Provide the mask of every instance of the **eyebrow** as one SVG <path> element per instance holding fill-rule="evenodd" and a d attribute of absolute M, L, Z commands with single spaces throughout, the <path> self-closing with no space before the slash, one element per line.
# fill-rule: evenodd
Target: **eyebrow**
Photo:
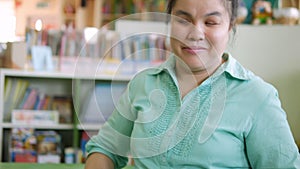
<path fill-rule="evenodd" d="M 205 15 L 206 16 L 221 16 L 222 14 L 220 12 L 216 11 L 214 12 L 212 12 Z"/>
<path fill-rule="evenodd" d="M 187 16 L 191 18 L 192 18 L 192 15 L 189 13 L 182 10 L 178 10 L 173 14 L 178 15 L 182 15 Z"/>
<path fill-rule="evenodd" d="M 189 13 L 185 11 L 181 10 L 178 10 L 173 14 L 178 15 L 182 15 L 192 18 L 192 15 Z M 205 14 L 205 17 L 212 16 L 220 16 L 223 14 L 219 13 L 221 12 L 215 11 L 213 12 L 212 12 Z"/>

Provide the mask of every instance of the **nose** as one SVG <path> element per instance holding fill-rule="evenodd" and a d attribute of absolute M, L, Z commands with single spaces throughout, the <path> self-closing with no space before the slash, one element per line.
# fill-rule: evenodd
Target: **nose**
<path fill-rule="evenodd" d="M 188 40 L 193 41 L 199 41 L 204 40 L 205 35 L 202 27 L 201 26 L 191 25 L 191 27 L 189 31 L 188 38 Z"/>

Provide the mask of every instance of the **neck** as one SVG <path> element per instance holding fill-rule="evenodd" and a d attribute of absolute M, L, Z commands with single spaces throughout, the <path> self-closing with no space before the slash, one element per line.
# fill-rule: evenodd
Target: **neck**
<path fill-rule="evenodd" d="M 178 85 L 180 91 L 181 97 L 182 98 L 188 93 L 202 83 L 208 76 L 207 72 L 205 71 L 199 71 L 195 72 L 190 70 L 186 68 L 180 64 L 176 63 L 176 69 L 175 67 L 176 73 L 176 75 L 178 82 L 179 87 Z"/>
<path fill-rule="evenodd" d="M 225 62 L 224 60 L 220 60 L 219 64 L 214 64 L 217 66 L 212 66 L 207 68 L 201 69 L 202 68 L 191 70 L 186 65 L 179 63 L 177 60 L 175 69 L 176 71 L 176 76 L 178 81 L 179 87 L 181 93 L 181 97 L 184 97 L 188 92 L 192 90 L 198 86 L 204 81 L 212 74 L 217 70 L 219 66 Z"/>
<path fill-rule="evenodd" d="M 192 80 L 199 85 L 204 81 L 217 70 L 219 66 L 223 64 L 226 61 L 222 59 L 221 59 L 218 64 L 214 64 L 214 66 L 208 66 L 204 68 L 199 68 L 191 69 L 185 65 L 180 63 L 177 60 L 176 65 L 176 75 L 178 79 L 178 80 L 187 81 L 187 79 Z"/>
<path fill-rule="evenodd" d="M 178 64 L 176 64 L 176 75 L 178 80 L 180 81 L 184 81 L 195 84 L 200 84 L 206 79 L 209 77 L 209 74 L 207 70 L 205 69 L 198 69 L 192 70 L 185 68 L 185 67 Z"/>

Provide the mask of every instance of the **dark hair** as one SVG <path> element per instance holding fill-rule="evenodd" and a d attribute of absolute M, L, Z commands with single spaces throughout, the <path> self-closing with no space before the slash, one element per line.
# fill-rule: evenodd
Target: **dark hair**
<path fill-rule="evenodd" d="M 230 2 L 231 5 L 229 9 L 228 9 L 230 16 L 230 24 L 234 31 L 235 33 L 235 27 L 237 16 L 237 12 L 239 4 L 239 1 L 241 0 L 224 0 L 224 2 L 226 1 Z M 173 7 L 175 6 L 176 0 L 168 0 L 167 9 L 166 9 L 168 14 L 171 14 Z"/>

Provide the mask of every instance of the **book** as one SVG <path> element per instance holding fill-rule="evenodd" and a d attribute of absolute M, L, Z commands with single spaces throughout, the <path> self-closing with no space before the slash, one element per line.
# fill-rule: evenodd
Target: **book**
<path fill-rule="evenodd" d="M 4 96 L 4 106 L 5 104 L 4 109 L 3 119 L 4 121 L 8 121 L 10 120 L 11 110 L 13 109 L 12 106 L 12 96 L 13 98 L 12 94 L 14 91 L 15 85 L 14 87 L 15 83 L 15 79 L 11 78 L 6 78 L 5 83 L 4 89 L 5 93 Z"/>
<path fill-rule="evenodd" d="M 42 110 L 50 110 L 51 109 L 52 97 L 47 95 L 46 95 L 43 100 L 41 104 L 42 104 L 40 108 Z"/>
<path fill-rule="evenodd" d="M 12 111 L 12 116 L 11 120 L 13 124 L 33 125 L 41 125 L 39 124 L 46 125 L 54 125 L 59 123 L 59 114 L 57 111 L 53 110 L 17 110 L 17 109 Z"/>
<path fill-rule="evenodd" d="M 45 154 L 47 155 L 42 154 L 38 154 L 37 157 L 37 162 L 42 164 L 45 163 L 52 163 L 57 164 L 61 162 L 61 159 L 60 155 L 56 154 Z"/>
<path fill-rule="evenodd" d="M 19 79 L 18 78 L 17 83 L 15 94 L 13 100 L 13 104 L 14 102 L 13 108 L 16 108 L 20 103 L 26 92 L 27 87 L 28 89 L 29 83 L 29 82 L 25 80 Z"/>
<path fill-rule="evenodd" d="M 59 112 L 59 123 L 72 123 L 73 116 L 72 115 L 73 110 L 72 107 L 73 103 L 72 102 L 72 98 L 68 96 L 54 96 L 52 99 L 52 110 L 55 110 Z"/>
<path fill-rule="evenodd" d="M 11 115 L 12 110 L 18 107 L 18 106 L 22 100 L 26 92 L 27 87 L 29 86 L 29 82 L 25 80 L 14 78 L 7 78 L 5 84 L 5 85 L 4 106 L 4 121 L 10 121 Z"/>
<path fill-rule="evenodd" d="M 25 101 L 21 108 L 22 109 L 34 109 L 34 106 L 37 100 L 38 94 L 38 89 L 33 88 L 29 88 L 27 92 L 28 92 L 30 93 L 26 93 L 24 97 L 26 97 L 24 101 Z"/>
<path fill-rule="evenodd" d="M 23 107 L 31 91 L 31 88 L 27 88 L 23 96 L 23 97 L 20 102 L 17 108 L 19 109 L 23 109 Z"/>
<path fill-rule="evenodd" d="M 60 155 L 61 153 L 61 137 L 57 132 L 50 130 L 46 130 L 44 131 L 35 131 L 35 135 L 37 140 L 37 151 L 38 155 Z"/>
<path fill-rule="evenodd" d="M 29 163 L 35 162 L 37 161 L 36 154 L 37 156 L 36 150 L 36 146 L 37 142 L 36 138 L 34 134 L 34 129 L 30 128 L 13 128 L 11 131 L 10 135 L 9 144 L 10 162 L 20 162 L 24 163 L 31 162 Z"/>

